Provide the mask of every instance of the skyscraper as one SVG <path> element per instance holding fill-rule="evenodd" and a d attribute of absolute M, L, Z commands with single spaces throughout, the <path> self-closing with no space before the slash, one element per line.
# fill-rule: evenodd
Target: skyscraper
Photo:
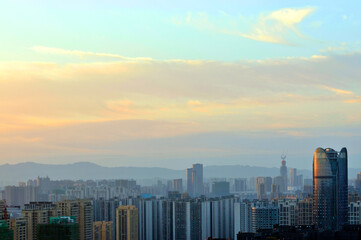
<path fill-rule="evenodd" d="M 193 177 L 194 194 L 197 196 L 202 195 L 203 193 L 203 165 L 201 164 L 193 164 L 193 174 L 192 179 Z"/>
<path fill-rule="evenodd" d="M 190 196 L 197 196 L 202 195 L 204 191 L 203 180 L 203 165 L 201 164 L 193 164 L 193 166 L 192 168 L 188 168 L 186 172 L 187 176 L 187 191 Z"/>
<path fill-rule="evenodd" d="M 338 229 L 343 225 L 347 223 L 348 211 L 348 187 L 347 164 L 347 151 L 344 147 L 339 153 L 330 148 L 325 149 L 317 148 L 314 154 L 313 163 L 313 180 L 314 202 L 314 220 L 320 229 Z"/>
<path fill-rule="evenodd" d="M 290 187 L 297 187 L 297 170 L 296 168 L 292 168 L 289 170 L 290 176 Z"/>
<path fill-rule="evenodd" d="M 280 170 L 280 175 L 283 179 L 283 185 L 281 185 L 281 191 L 283 192 L 287 191 L 287 184 L 288 180 L 287 175 L 287 168 L 285 158 L 287 157 L 284 155 L 280 157 L 282 158 Z"/>

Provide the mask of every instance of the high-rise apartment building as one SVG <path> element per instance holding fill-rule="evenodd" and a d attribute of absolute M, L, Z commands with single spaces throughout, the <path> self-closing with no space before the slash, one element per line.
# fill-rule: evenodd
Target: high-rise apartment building
<path fill-rule="evenodd" d="M 93 200 L 93 221 L 98 221 L 113 222 L 113 235 L 115 239 L 115 229 L 114 225 L 116 221 L 116 210 L 120 204 L 120 200 L 117 198 L 111 198 L 113 199 L 105 200 L 106 199 Z"/>
<path fill-rule="evenodd" d="M 300 200 L 298 201 L 296 211 L 296 224 L 299 225 L 312 225 L 314 224 L 313 217 L 313 198 L 306 198 L 302 200 Z"/>
<path fill-rule="evenodd" d="M 13 232 L 12 230 L 8 228 L 7 222 L 4 220 L 0 220 L 0 239 L 3 240 L 13 240 Z"/>
<path fill-rule="evenodd" d="M 116 211 L 116 240 L 133 240 L 138 239 L 138 209 L 134 206 L 119 206 Z"/>
<path fill-rule="evenodd" d="M 0 220 L 9 219 L 9 214 L 8 214 L 6 209 L 7 205 L 5 200 L 0 200 Z"/>
<path fill-rule="evenodd" d="M 27 240 L 27 236 L 26 225 L 27 224 L 25 218 L 21 218 L 23 217 L 19 218 L 11 218 L 10 221 L 10 229 L 13 230 L 13 234 L 14 238 L 12 239 L 17 240 Z"/>
<path fill-rule="evenodd" d="M 244 202 L 235 202 L 234 205 L 234 239 L 237 239 L 237 234 L 240 232 L 250 232 L 252 231 L 251 218 L 250 203 Z"/>
<path fill-rule="evenodd" d="M 355 189 L 360 192 L 361 192 L 361 173 L 360 171 L 357 175 L 357 177 L 355 183 Z"/>
<path fill-rule="evenodd" d="M 279 225 L 282 226 L 292 226 L 296 225 L 296 215 L 297 199 L 295 198 L 284 198 L 278 200 L 279 216 Z"/>
<path fill-rule="evenodd" d="M 93 223 L 93 240 L 113 240 L 113 222 L 98 221 Z"/>
<path fill-rule="evenodd" d="M 4 197 L 7 201 L 8 206 L 9 205 L 18 206 L 22 206 L 27 203 L 31 202 L 38 201 L 38 187 L 28 186 L 6 186 L 5 189 L 4 193 Z"/>
<path fill-rule="evenodd" d="M 36 240 L 38 239 L 37 234 L 37 226 L 40 224 L 48 224 L 49 222 L 49 217 L 53 217 L 60 216 L 60 211 L 56 210 L 56 205 L 50 202 L 30 202 L 29 204 L 25 204 L 24 208 L 22 211 L 22 217 L 25 219 L 26 223 L 26 230 L 27 240 Z"/>
<path fill-rule="evenodd" d="M 245 178 L 238 178 L 234 180 L 234 191 L 237 192 L 243 192 L 247 191 L 247 179 Z"/>
<path fill-rule="evenodd" d="M 317 226 L 321 229 L 340 229 L 341 226 L 347 223 L 348 219 L 348 186 L 347 163 L 347 151 L 344 147 L 339 153 L 330 148 L 324 149 L 318 147 L 315 151 L 313 161 L 313 178 L 314 200 L 314 220 Z"/>
<path fill-rule="evenodd" d="M 56 203 L 57 207 L 57 208 L 61 213 L 62 216 L 72 216 L 76 219 L 75 220 L 79 225 L 79 236 L 80 240 L 92 240 L 92 236 L 93 230 L 92 232 L 93 222 L 93 208 L 91 200 L 83 199 L 80 200 L 67 200 L 59 202 Z"/>
<path fill-rule="evenodd" d="M 44 224 L 39 224 L 37 227 L 37 240 L 78 240 L 79 238 L 79 234 L 78 223 L 75 223 L 75 221 L 72 217 L 66 216 L 63 216 L 59 217 L 50 217 L 49 222 L 50 223 Z"/>
<path fill-rule="evenodd" d="M 270 204 L 256 203 L 252 203 L 251 211 L 252 217 L 252 232 L 255 232 L 259 229 L 272 229 L 275 224 L 279 224 L 279 208 Z"/>
<path fill-rule="evenodd" d="M 361 224 L 361 202 L 359 201 L 355 202 L 351 202 L 348 207 L 349 207 L 348 218 L 348 220 L 349 224 L 353 225 L 357 225 Z"/>

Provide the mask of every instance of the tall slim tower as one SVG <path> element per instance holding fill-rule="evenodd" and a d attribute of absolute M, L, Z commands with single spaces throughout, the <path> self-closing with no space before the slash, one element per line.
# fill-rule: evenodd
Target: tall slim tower
<path fill-rule="evenodd" d="M 317 148 L 314 154 L 313 163 L 313 174 L 314 208 L 314 216 L 315 224 L 321 229 L 339 229 L 342 225 L 347 223 L 348 211 L 348 204 L 347 200 L 348 194 L 347 154 L 347 150 L 344 147 L 339 153 L 330 148 L 325 149 Z"/>
<path fill-rule="evenodd" d="M 201 164 L 193 164 L 193 167 L 186 170 L 187 180 L 187 192 L 191 197 L 202 195 L 204 191 L 203 178 L 203 165 Z"/>
<path fill-rule="evenodd" d="M 282 161 L 281 160 L 280 175 L 283 179 L 283 186 L 280 187 L 282 188 L 281 191 L 283 192 L 287 191 L 287 184 L 288 180 L 287 173 L 287 168 L 285 158 L 286 160 L 286 155 L 283 154 L 281 157 Z"/>
<path fill-rule="evenodd" d="M 290 184 L 291 187 L 296 187 L 297 185 L 297 169 L 295 168 L 290 168 L 289 172 Z"/>
<path fill-rule="evenodd" d="M 203 187 L 204 189 L 203 182 L 203 165 L 201 164 L 193 164 L 193 179 L 194 195 L 198 196 L 203 194 Z"/>
<path fill-rule="evenodd" d="M 194 194 L 193 183 L 193 168 L 187 168 L 186 172 L 187 184 L 187 193 L 191 196 L 195 195 Z"/>

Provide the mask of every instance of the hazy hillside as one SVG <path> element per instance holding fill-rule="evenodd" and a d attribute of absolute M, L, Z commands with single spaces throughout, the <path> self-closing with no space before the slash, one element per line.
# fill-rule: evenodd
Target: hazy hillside
<path fill-rule="evenodd" d="M 15 184 L 20 181 L 25 181 L 29 179 L 34 179 L 38 176 L 48 176 L 52 179 L 125 179 L 129 178 L 138 179 L 162 178 L 166 179 L 179 178 L 185 178 L 185 170 L 175 170 L 166 168 L 154 167 L 150 168 L 146 167 L 105 167 L 95 164 L 87 162 L 82 162 L 71 164 L 56 165 L 35 163 L 30 162 L 11 165 L 8 164 L 0 165 L 0 186 Z M 204 178 L 227 178 L 261 176 L 277 176 L 279 173 L 279 168 L 274 168 L 234 165 L 222 165 L 218 166 L 204 166 Z M 298 172 L 303 174 L 305 178 L 311 178 L 313 173 L 309 170 L 298 170 Z M 349 179 L 354 178 L 361 169 L 349 169 Z"/>

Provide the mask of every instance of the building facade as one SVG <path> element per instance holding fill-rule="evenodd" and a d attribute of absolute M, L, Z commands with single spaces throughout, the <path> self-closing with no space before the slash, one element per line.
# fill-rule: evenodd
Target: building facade
<path fill-rule="evenodd" d="M 329 230 L 334 229 L 340 229 L 342 225 L 347 224 L 348 220 L 348 186 L 347 163 L 347 151 L 344 147 L 339 153 L 330 148 L 325 149 L 317 148 L 314 154 L 313 165 L 313 176 L 314 208 L 313 206 L 315 224 L 321 229 L 325 229 Z"/>

